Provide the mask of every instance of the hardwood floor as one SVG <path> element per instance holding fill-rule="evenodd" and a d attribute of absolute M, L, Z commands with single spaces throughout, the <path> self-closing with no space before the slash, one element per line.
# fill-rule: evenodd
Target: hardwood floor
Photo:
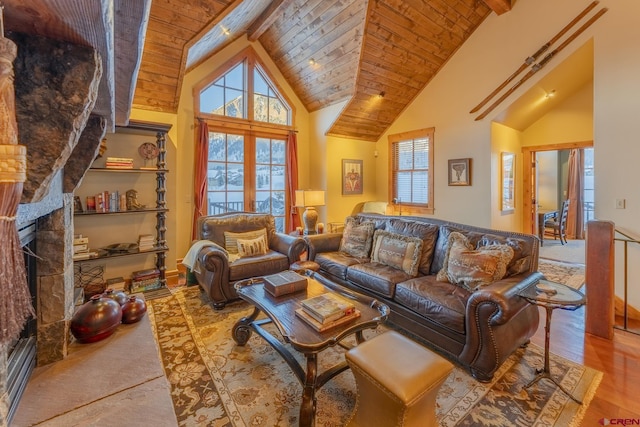
<path fill-rule="evenodd" d="M 558 309 L 554 310 L 551 323 L 550 348 L 551 352 L 603 372 L 604 376 L 593 400 L 588 408 L 582 421 L 582 426 L 600 426 L 599 420 L 603 418 L 612 419 L 622 418 L 632 419 L 635 425 L 640 423 L 640 370 L 640 336 L 616 329 L 614 339 L 610 341 L 584 333 L 585 306 L 573 311 Z M 545 312 L 540 308 L 540 326 L 531 341 L 544 348 L 544 326 Z"/>

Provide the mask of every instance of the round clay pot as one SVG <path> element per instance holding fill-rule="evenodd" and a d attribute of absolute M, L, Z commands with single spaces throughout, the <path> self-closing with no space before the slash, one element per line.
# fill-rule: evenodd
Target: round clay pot
<path fill-rule="evenodd" d="M 110 298 L 114 300 L 119 303 L 120 306 L 124 305 L 128 300 L 128 298 L 127 294 L 123 291 L 116 291 L 110 288 L 105 290 L 105 292 L 101 295 L 104 297 Z"/>
<path fill-rule="evenodd" d="M 123 314 L 122 319 L 122 323 L 128 324 L 137 322 L 141 320 L 144 316 L 147 310 L 146 302 L 142 299 L 138 297 L 131 295 L 128 300 L 122 307 Z"/>
<path fill-rule="evenodd" d="M 81 306 L 74 314 L 71 321 L 70 329 L 75 338 L 82 343 L 89 343 L 99 341 L 110 336 L 122 321 L 122 309 L 119 303 L 110 298 L 102 297 L 102 295 L 94 295 L 89 301 Z"/>

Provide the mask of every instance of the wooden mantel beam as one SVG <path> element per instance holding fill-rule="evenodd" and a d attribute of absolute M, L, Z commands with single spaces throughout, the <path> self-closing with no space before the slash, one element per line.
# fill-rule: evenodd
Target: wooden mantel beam
<path fill-rule="evenodd" d="M 512 0 L 483 0 L 498 16 L 511 10 L 512 6 Z"/>

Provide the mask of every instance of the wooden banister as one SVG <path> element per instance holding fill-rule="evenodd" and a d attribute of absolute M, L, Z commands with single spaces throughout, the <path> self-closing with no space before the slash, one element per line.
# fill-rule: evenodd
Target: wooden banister
<path fill-rule="evenodd" d="M 586 241 L 586 292 L 588 300 L 586 307 L 585 320 L 585 332 L 600 337 L 611 340 L 614 334 L 615 308 L 614 273 L 614 223 L 610 221 L 594 221 L 587 222 Z"/>

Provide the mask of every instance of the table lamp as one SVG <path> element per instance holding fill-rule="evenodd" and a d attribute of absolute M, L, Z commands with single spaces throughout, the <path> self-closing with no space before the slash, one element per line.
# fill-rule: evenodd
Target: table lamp
<path fill-rule="evenodd" d="M 321 190 L 295 190 L 295 207 L 304 207 L 305 209 L 302 216 L 304 227 L 304 235 L 309 235 L 316 234 L 316 225 L 318 218 L 318 214 L 315 208 L 317 206 L 325 206 L 325 191 Z"/>

